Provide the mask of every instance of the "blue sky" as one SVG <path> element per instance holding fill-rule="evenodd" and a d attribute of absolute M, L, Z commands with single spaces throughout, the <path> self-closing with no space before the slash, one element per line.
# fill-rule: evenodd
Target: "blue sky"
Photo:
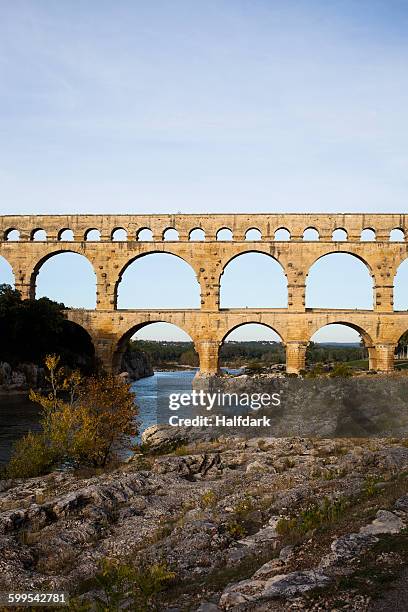
<path fill-rule="evenodd" d="M 130 1 L 28 0 L 0 1 L 0 213 L 151 212 L 175 212 L 406 211 L 408 180 L 408 121 L 408 2 L 395 0 L 321 1 L 206 0 L 202 3 L 178 0 Z M 49 281 L 51 291 L 60 272 Z"/>

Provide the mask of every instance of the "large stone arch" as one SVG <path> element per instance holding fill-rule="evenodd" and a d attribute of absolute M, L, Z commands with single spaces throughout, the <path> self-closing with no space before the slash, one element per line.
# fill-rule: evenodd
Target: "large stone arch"
<path fill-rule="evenodd" d="M 377 370 L 377 356 L 375 330 L 368 331 L 366 327 L 363 327 L 355 322 L 342 318 L 337 318 L 334 316 L 327 318 L 330 320 L 322 321 L 316 321 L 314 325 L 309 328 L 309 338 L 308 342 L 310 342 L 313 335 L 325 327 L 332 325 L 342 325 L 354 330 L 361 336 L 364 346 L 368 350 L 369 364 L 369 370 Z"/>
<path fill-rule="evenodd" d="M 278 306 L 270 304 L 269 303 L 262 306 L 259 304 L 249 306 L 252 308 L 259 307 L 264 307 L 268 308 L 272 307 L 287 308 L 288 304 L 288 280 L 284 265 L 282 263 L 279 259 L 265 249 L 251 248 L 241 250 L 235 253 L 226 260 L 223 264 L 219 279 L 220 295 L 220 308 L 226 308 L 245 307 L 245 305 L 235 306 L 229 306 L 222 303 L 223 282 L 226 278 L 225 274 L 230 266 L 236 264 L 240 259 L 242 261 L 249 256 L 253 255 L 262 257 L 265 262 L 269 259 L 268 266 L 270 262 L 272 269 L 277 264 L 276 269 L 282 273 L 281 278 L 276 282 L 280 283 L 282 280 L 282 286 L 280 287 L 283 297 L 282 304 Z M 262 290 L 272 289 L 272 284 L 276 270 L 271 269 L 271 284 L 265 287 L 265 283 Z M 244 277 L 239 280 L 244 284 Z M 262 302 L 264 298 L 260 297 L 260 302 Z M 263 283 L 267 279 L 263 279 Z M 245 291 L 245 287 L 241 288 Z M 275 281 L 277 280 L 275 275 Z"/>
<path fill-rule="evenodd" d="M 95 274 L 95 301 L 96 303 L 97 280 L 97 276 L 94 264 L 82 250 L 73 248 L 61 248 L 57 250 L 50 251 L 35 261 L 32 266 L 29 278 L 30 292 L 30 298 L 35 300 L 36 294 L 36 289 L 37 279 L 43 265 L 52 259 L 62 254 L 73 254 L 80 257 L 89 264 L 90 269 Z"/>
<path fill-rule="evenodd" d="M 242 327 L 246 325 L 259 325 L 267 328 L 277 334 L 281 340 L 282 344 L 285 344 L 284 337 L 284 332 L 278 330 L 278 327 L 270 323 L 264 321 L 260 321 L 252 318 L 251 319 L 243 321 L 233 324 L 227 329 L 221 330 L 221 335 L 218 339 L 220 346 L 225 342 L 227 337 L 233 332 Z"/>
<path fill-rule="evenodd" d="M 6 257 L 0 253 L 0 284 L 9 284 L 15 288 L 16 279 L 13 267 L 12 265 Z"/>
<path fill-rule="evenodd" d="M 384 341 L 392 343 L 397 344 L 402 335 L 408 331 L 408 313 L 403 315 L 397 320 L 393 326 L 388 328 L 386 336 Z"/>
<path fill-rule="evenodd" d="M 283 346 L 285 346 L 284 335 L 283 330 L 278 331 L 278 327 L 268 322 L 258 320 L 254 317 L 249 317 L 245 320 L 241 320 L 218 329 L 214 337 L 210 340 L 203 343 L 197 342 L 195 345 L 200 358 L 200 372 L 208 373 L 206 372 L 214 373 L 219 371 L 220 351 L 227 337 L 236 330 L 247 325 L 260 325 L 274 332 L 280 339 Z"/>
<path fill-rule="evenodd" d="M 402 312 L 408 310 L 408 257 L 406 257 L 400 261 L 393 278 L 394 292 L 394 310 Z"/>
<path fill-rule="evenodd" d="M 81 323 L 77 321 L 72 320 L 67 317 L 65 322 L 67 325 L 66 330 L 64 330 L 64 334 L 69 334 L 71 325 L 73 329 L 75 328 L 81 332 L 83 336 L 84 340 L 88 341 L 91 348 L 91 353 L 89 356 L 92 361 L 90 364 L 88 359 L 86 359 L 86 355 L 83 355 L 83 368 L 87 374 L 93 373 L 94 369 L 99 369 L 102 365 L 99 361 L 97 355 L 97 340 L 89 329 Z M 69 343 L 69 339 L 66 340 L 66 345 L 68 349 L 70 348 Z M 76 347 L 72 346 L 72 350 Z"/>
<path fill-rule="evenodd" d="M 333 315 L 335 316 L 326 317 L 325 320 L 316 320 L 313 324 L 309 326 L 308 333 L 309 334 L 308 341 L 310 341 L 313 335 L 317 332 L 324 327 L 332 325 L 343 325 L 350 328 L 359 333 L 363 340 L 367 348 L 374 345 L 375 341 L 373 330 L 368 331 L 368 330 L 355 322 Z"/>
<path fill-rule="evenodd" d="M 366 259 L 365 259 L 358 253 L 344 249 L 336 250 L 338 249 L 325 252 L 314 258 L 313 262 L 308 264 L 305 276 L 305 300 L 306 308 L 333 308 L 329 306 L 322 306 L 322 304 L 310 304 L 311 284 L 310 276 L 316 269 L 316 265 L 324 260 L 328 261 L 330 258 L 334 259 L 334 256 L 347 256 L 352 262 L 352 258 L 363 265 L 361 269 L 367 271 L 367 280 L 371 277 L 370 297 L 371 307 L 365 308 L 357 307 L 361 310 L 371 310 L 374 308 L 375 288 L 376 286 L 375 275 L 371 266 Z M 358 308 L 354 306 L 338 306 L 339 309 L 350 308 Z"/>
<path fill-rule="evenodd" d="M 100 329 L 98 324 L 96 323 L 95 318 L 97 315 L 96 311 L 89 310 L 75 309 L 68 309 L 64 311 L 66 319 L 82 328 L 89 336 L 95 348 L 97 341 L 98 337 L 100 334 Z"/>
<path fill-rule="evenodd" d="M 398 335 L 396 342 L 395 358 L 398 359 L 405 358 L 405 362 L 408 360 L 408 322 L 407 320 L 404 331 Z M 405 363 L 404 367 L 405 370 Z M 399 346 L 399 351 L 398 349 Z"/>
<path fill-rule="evenodd" d="M 327 243 L 329 244 L 325 246 L 324 251 L 317 254 L 308 261 L 307 264 L 306 276 L 308 275 L 312 267 L 319 261 L 324 258 L 334 254 L 340 254 L 349 255 L 357 259 L 366 266 L 369 273 L 372 277 L 374 282 L 375 278 L 374 271 L 370 263 L 368 258 L 363 257 L 359 252 L 356 252 L 348 248 L 336 248 L 336 244 Z"/>
<path fill-rule="evenodd" d="M 115 344 L 112 351 L 112 370 L 115 374 L 119 372 L 123 355 L 126 349 L 126 345 L 133 335 L 142 329 L 150 325 L 153 325 L 157 323 L 168 323 L 178 328 L 186 333 L 195 345 L 194 339 L 189 326 L 185 326 L 176 318 L 174 319 L 170 316 L 160 317 L 138 322 L 133 325 L 117 337 Z"/>
<path fill-rule="evenodd" d="M 140 253 L 128 260 L 121 268 L 114 286 L 114 308 L 118 310 L 118 301 L 119 285 L 123 279 L 123 275 L 128 271 L 131 265 L 140 260 L 150 256 L 159 255 L 167 255 L 176 258 L 188 266 L 194 274 L 197 284 L 198 289 L 200 292 L 200 285 L 196 269 L 194 267 L 190 261 L 182 255 L 169 249 L 161 250 L 163 249 L 156 249 L 152 250 L 148 250 Z"/>
<path fill-rule="evenodd" d="M 287 272 L 284 264 L 282 260 L 277 256 L 271 252 L 271 249 L 261 243 L 257 244 L 256 246 L 252 244 L 249 248 L 244 243 L 237 249 L 231 254 L 227 253 L 221 260 L 221 268 L 220 275 L 221 277 L 228 265 L 238 258 L 245 255 L 253 253 L 258 254 L 265 255 L 269 257 L 279 264 L 285 276 L 287 276 Z"/>

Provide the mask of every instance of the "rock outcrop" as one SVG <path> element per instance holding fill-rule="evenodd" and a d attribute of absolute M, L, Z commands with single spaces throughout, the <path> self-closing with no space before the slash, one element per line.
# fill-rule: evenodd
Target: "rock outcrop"
<path fill-rule="evenodd" d="M 190 442 L 184 432 L 183 445 L 164 455 L 135 454 L 127 463 L 108 473 L 79 476 L 69 471 L 53 473 L 41 478 L 0 481 L 0 590 L 63 591 L 90 599 L 100 595 L 93 581 L 105 559 L 147 567 L 156 567 L 164 562 L 176 577 L 168 592 L 159 590 L 155 604 L 145 608 L 164 610 L 187 609 L 200 612 L 266 610 L 334 610 L 332 600 L 308 607 L 308 597 L 324 598 L 328 586 L 331 593 L 341 578 L 362 567 L 362 558 L 373 551 L 383 537 L 398 537 L 408 523 L 407 483 L 404 475 L 408 470 L 408 450 L 396 440 L 315 440 L 296 438 L 246 440 L 230 437 Z M 335 598 L 351 597 L 353 605 L 344 609 L 367 611 L 368 595 L 348 590 L 345 595 L 335 593 Z M 144 438 L 155 440 L 159 449 L 170 434 L 155 426 Z M 322 504 L 335 504 L 341 500 L 341 520 L 336 524 L 335 513 L 315 511 Z M 119 609 L 145 609 L 132 603 L 126 590 Z M 296 527 L 303 515 L 307 521 L 314 520 L 304 532 Z M 367 478 L 375 475 L 377 484 L 367 487 Z M 348 511 L 352 528 L 345 519 Z"/>
<path fill-rule="evenodd" d="M 126 372 L 131 380 L 134 381 L 154 375 L 153 369 L 149 355 L 142 351 L 133 349 L 134 350 L 127 350 L 124 354 L 122 360 L 122 370 Z"/>
<path fill-rule="evenodd" d="M 44 384 L 44 369 L 32 363 L 25 363 L 12 367 L 8 362 L 0 362 L 0 392 L 27 391 L 31 388 L 38 388 Z"/>

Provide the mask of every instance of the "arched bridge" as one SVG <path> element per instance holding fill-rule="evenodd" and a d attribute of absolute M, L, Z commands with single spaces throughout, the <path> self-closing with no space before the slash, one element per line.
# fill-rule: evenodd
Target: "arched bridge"
<path fill-rule="evenodd" d="M 341 323 L 359 331 L 368 350 L 371 368 L 383 371 L 392 371 L 394 350 L 399 338 L 408 328 L 408 312 L 395 312 L 393 306 L 393 283 L 398 267 L 408 256 L 408 216 L 395 214 L 225 214 L 179 215 L 96 215 L 0 216 L 0 255 L 10 263 L 15 277 L 15 285 L 24 298 L 35 297 L 36 277 L 43 263 L 58 253 L 73 252 L 85 256 L 93 266 L 97 281 L 97 302 L 95 310 L 72 309 L 66 312 L 69 319 L 85 328 L 93 340 L 97 354 L 107 369 L 117 370 L 126 341 L 138 329 L 155 321 L 174 323 L 191 336 L 200 358 L 200 371 L 206 375 L 217 372 L 219 347 L 230 331 L 245 323 L 261 323 L 275 330 L 280 336 L 286 348 L 287 370 L 294 373 L 304 368 L 306 346 L 313 334 L 323 325 Z M 117 289 L 123 273 L 133 260 L 150 253 L 171 253 L 185 260 L 194 270 L 201 289 L 201 307 L 197 309 L 173 310 L 118 310 L 117 305 Z M 283 309 L 220 309 L 220 279 L 226 265 L 236 257 L 247 252 L 256 252 L 268 254 L 280 263 L 287 279 L 288 291 L 288 307 Z M 305 307 L 305 288 L 308 271 L 317 260 L 330 253 L 349 253 L 364 263 L 372 276 L 374 289 L 373 310 L 311 309 Z M 220 232 L 227 230 L 230 235 L 230 240 L 220 240 Z M 362 236 L 369 232 L 371 241 L 363 241 Z"/>

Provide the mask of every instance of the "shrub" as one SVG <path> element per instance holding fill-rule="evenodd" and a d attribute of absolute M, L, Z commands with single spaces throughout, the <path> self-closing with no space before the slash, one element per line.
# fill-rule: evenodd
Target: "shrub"
<path fill-rule="evenodd" d="M 190 452 L 187 446 L 183 444 L 182 444 L 176 448 L 174 452 L 175 455 L 178 456 L 184 456 L 190 454 Z"/>
<path fill-rule="evenodd" d="M 42 413 L 40 421 L 43 431 L 37 434 L 29 433 L 16 444 L 12 457 L 6 469 L 6 474 L 11 477 L 31 477 L 41 475 L 64 463 L 77 466 L 105 467 L 108 461 L 116 460 L 115 450 L 131 445 L 133 436 L 137 434 L 136 416 L 137 412 L 130 386 L 111 374 L 83 379 L 77 371 L 67 376 L 63 369 L 59 367 L 59 358 L 55 356 L 46 357 L 47 378 L 51 391 L 46 395 L 31 390 L 30 399 L 41 406 Z"/>
<path fill-rule="evenodd" d="M 364 484 L 362 491 L 365 497 L 371 497 L 373 496 L 379 492 L 377 485 L 378 480 L 371 476 L 368 476 L 365 481 Z"/>
<path fill-rule="evenodd" d="M 235 539 L 239 539 L 245 536 L 246 534 L 246 530 L 245 528 L 242 524 L 235 520 L 228 522 L 226 528 L 226 529 L 230 536 Z"/>
<path fill-rule="evenodd" d="M 343 499 L 332 501 L 325 497 L 321 505 L 314 504 L 302 512 L 296 517 L 288 519 L 280 519 L 275 527 L 278 534 L 283 536 L 292 535 L 296 537 L 303 536 L 314 529 L 333 523 L 341 517 L 348 503 Z"/>
<path fill-rule="evenodd" d="M 324 364 L 318 363 L 316 363 L 311 369 L 306 372 L 305 377 L 308 378 L 317 378 L 323 375 L 325 372 L 323 365 Z"/>
<path fill-rule="evenodd" d="M 217 497 L 213 490 L 209 490 L 204 493 L 201 497 L 200 504 L 202 508 L 212 508 L 216 505 L 217 501 Z"/>
<path fill-rule="evenodd" d="M 242 499 L 240 499 L 233 509 L 234 515 L 241 521 L 245 519 L 248 515 L 250 513 L 254 510 L 254 501 L 250 496 L 246 494 Z"/>
<path fill-rule="evenodd" d="M 16 442 L 14 446 L 12 456 L 5 470 L 5 475 L 9 478 L 26 478 L 39 476 L 51 470 L 56 458 L 54 450 L 48 444 L 43 434 L 30 432 L 28 434 Z"/>
<path fill-rule="evenodd" d="M 165 589 L 175 578 L 175 573 L 169 570 L 166 563 L 158 563 L 141 567 L 134 567 L 133 565 L 121 563 L 115 560 L 104 559 L 101 564 L 101 570 L 96 579 L 99 586 L 104 591 L 104 600 L 96 602 L 103 604 L 103 609 L 112 610 L 121 609 L 122 605 L 130 600 L 133 604 L 133 609 L 143 612 L 153 610 L 157 595 Z"/>
<path fill-rule="evenodd" d="M 102 376 L 88 378 L 82 386 L 75 409 L 79 414 L 79 427 L 72 445 L 72 456 L 81 463 L 89 463 L 95 466 L 105 466 L 108 461 L 115 457 L 115 448 L 131 447 L 133 437 L 137 436 L 137 427 L 136 418 L 138 410 L 134 402 L 134 394 L 130 389 L 130 385 L 118 377 L 111 374 Z"/>
<path fill-rule="evenodd" d="M 337 363 L 333 368 L 329 375 L 331 377 L 342 377 L 346 378 L 354 376 L 353 375 L 353 371 L 350 366 L 349 366 L 345 363 Z"/>

